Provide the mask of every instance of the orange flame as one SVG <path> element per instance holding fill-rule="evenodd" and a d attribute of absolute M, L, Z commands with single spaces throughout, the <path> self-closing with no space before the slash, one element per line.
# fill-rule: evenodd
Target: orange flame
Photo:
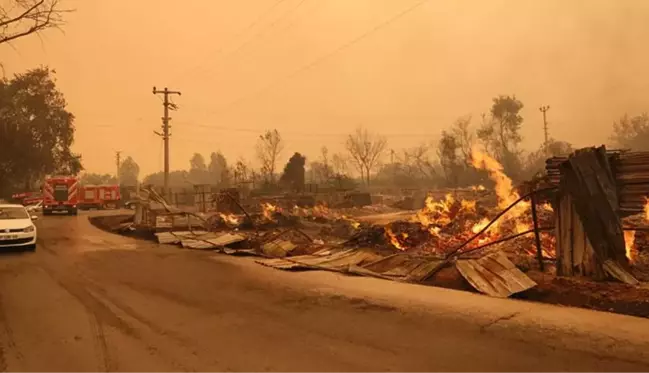
<path fill-rule="evenodd" d="M 396 248 L 402 251 L 406 251 L 406 248 L 399 240 L 398 236 L 393 232 L 389 226 L 385 226 L 385 233 L 391 244 Z M 404 239 L 408 238 L 408 233 L 402 233 L 400 236 Z"/>
<path fill-rule="evenodd" d="M 630 231 L 624 231 L 624 235 L 626 254 L 627 259 L 632 263 L 635 259 L 635 232 L 637 231 L 632 230 Z"/>
<path fill-rule="evenodd" d="M 278 211 L 278 207 L 269 203 L 266 202 L 261 204 L 263 217 L 267 220 L 272 221 L 274 221 L 274 216 L 273 218 L 274 213 Z"/>
<path fill-rule="evenodd" d="M 220 216 L 223 221 L 228 224 L 233 225 L 238 225 L 241 223 L 240 218 L 233 214 L 225 214 L 221 213 Z"/>
<path fill-rule="evenodd" d="M 644 210 L 645 218 L 648 222 L 649 220 L 649 198 L 645 197 L 645 201 Z"/>
<path fill-rule="evenodd" d="M 504 172 L 504 168 L 499 162 L 488 155 L 476 149 L 472 149 L 472 165 L 478 169 L 482 169 L 487 171 L 491 180 L 495 182 L 495 190 L 498 200 L 498 207 L 502 209 L 506 208 L 520 198 L 520 195 L 514 190 L 512 181 Z M 521 201 L 510 210 L 504 217 L 506 219 L 516 219 L 525 214 L 530 209 L 530 203 L 527 201 Z"/>

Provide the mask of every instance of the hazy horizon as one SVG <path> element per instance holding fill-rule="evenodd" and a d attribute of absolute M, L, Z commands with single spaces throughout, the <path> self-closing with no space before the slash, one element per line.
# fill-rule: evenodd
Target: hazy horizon
<path fill-rule="evenodd" d="M 140 177 L 162 169 L 162 140 L 152 133 L 160 130 L 162 110 L 160 99 L 152 94 L 152 86 L 182 91 L 182 96 L 173 98 L 180 109 L 172 114 L 171 169 L 186 169 L 194 151 L 208 158 L 210 152 L 221 150 L 231 164 L 239 157 L 254 161 L 256 139 L 264 130 L 276 128 L 286 141 L 281 164 L 296 150 L 313 160 L 323 144 L 333 152 L 342 151 L 343 138 L 359 124 L 388 137 L 389 148 L 399 150 L 433 140 L 459 117 L 472 114 L 475 126 L 498 94 L 514 94 L 524 103 L 523 146 L 528 149 L 539 147 L 543 137 L 540 105 L 549 105 L 550 136 L 582 146 L 607 142 L 613 122 L 625 113 L 638 114 L 648 109 L 649 73 L 642 65 L 647 54 L 643 42 L 649 35 L 649 2 L 640 0 L 615 1 L 593 0 L 586 6 L 580 1 L 484 0 L 430 1 L 396 21 L 347 48 L 340 48 L 419 1 L 375 0 L 300 0 L 188 1 L 183 5 L 172 0 L 100 1 L 63 0 L 64 5 L 77 11 L 68 15 L 63 33 L 53 30 L 0 47 L 7 76 L 45 64 L 56 70 L 58 83 L 76 117 L 75 151 L 81 153 L 87 172 L 115 173 L 114 151 L 121 150 L 123 157 L 132 156 L 141 167 Z M 250 29 L 246 28 L 271 7 L 272 11 Z"/>

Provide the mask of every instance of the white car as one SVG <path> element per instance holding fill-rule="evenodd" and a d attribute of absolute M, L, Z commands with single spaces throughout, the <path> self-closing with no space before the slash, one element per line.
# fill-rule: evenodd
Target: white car
<path fill-rule="evenodd" d="M 31 250 L 36 249 L 37 230 L 33 222 L 38 217 L 30 215 L 24 206 L 16 204 L 0 204 L 0 248 L 15 247 L 25 248 Z"/>
<path fill-rule="evenodd" d="M 27 209 L 28 213 L 42 212 L 43 202 L 44 201 L 39 201 L 38 203 L 26 206 L 26 211 Z"/>

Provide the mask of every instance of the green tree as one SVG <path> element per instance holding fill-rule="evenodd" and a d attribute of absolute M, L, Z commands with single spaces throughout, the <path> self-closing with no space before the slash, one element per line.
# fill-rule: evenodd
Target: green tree
<path fill-rule="evenodd" d="M 120 185 L 133 186 L 137 185 L 140 169 L 139 165 L 134 161 L 132 157 L 128 156 L 120 165 L 119 170 Z"/>
<path fill-rule="evenodd" d="M 305 179 L 305 171 L 306 157 L 297 152 L 296 152 L 288 161 L 284 168 L 283 174 L 281 175 L 280 182 L 288 187 L 292 190 L 297 191 L 301 191 L 304 189 Z"/>
<path fill-rule="evenodd" d="M 230 183 L 230 172 L 227 161 L 224 155 L 220 152 L 213 152 L 210 156 L 210 162 L 208 168 L 210 182 L 218 185 L 222 187 L 228 187 Z"/>
<path fill-rule="evenodd" d="M 460 155 L 459 157 L 460 146 L 457 138 L 451 133 L 446 131 L 442 131 L 442 135 L 439 141 L 438 149 L 437 151 L 441 167 L 445 175 L 447 186 L 454 187 L 458 186 L 461 170 L 465 167 L 461 164 Z"/>
<path fill-rule="evenodd" d="M 76 175 L 82 168 L 80 156 L 73 153 L 70 148 L 74 139 L 74 115 L 65 109 L 67 104 L 62 93 L 57 89 L 54 77 L 54 71 L 43 66 L 14 76 L 11 80 L 5 79 L 0 80 L 0 192 L 13 188 L 30 188 L 46 174 L 61 173 Z"/>
<path fill-rule="evenodd" d="M 503 165 L 505 172 L 509 175 L 517 176 L 521 169 L 520 153 L 519 146 L 522 140 L 520 133 L 523 119 L 520 113 L 523 107 L 523 103 L 514 96 L 505 96 L 501 95 L 493 99 L 493 102 L 490 113 L 490 118 L 483 117 L 483 122 L 481 127 L 477 130 L 477 135 L 488 152 Z"/>
<path fill-rule="evenodd" d="M 631 149 L 638 151 L 645 151 L 649 150 L 649 116 L 646 112 L 639 115 L 630 117 L 626 114 L 617 121 L 613 123 L 613 132 L 611 139 L 618 147 Z"/>
<path fill-rule="evenodd" d="M 210 180 L 206 163 L 204 158 L 200 153 L 195 153 L 190 160 L 189 181 L 193 184 L 210 184 Z"/>
<path fill-rule="evenodd" d="M 186 183 L 189 176 L 188 171 L 184 170 L 177 170 L 175 171 L 170 171 L 169 176 L 169 187 L 172 189 L 181 189 L 190 187 L 190 184 Z M 164 183 L 164 172 L 160 171 L 155 173 L 145 176 L 142 182 L 143 185 L 151 185 L 157 187 L 163 187 Z"/>
<path fill-rule="evenodd" d="M 81 183 L 89 185 L 116 184 L 117 180 L 115 176 L 109 174 L 87 173 L 83 173 L 80 178 Z"/>
<path fill-rule="evenodd" d="M 60 6 L 60 0 L 4 0 L 0 5 L 0 44 L 7 43 L 32 34 L 41 32 L 50 28 L 60 28 L 63 24 L 63 14 L 71 11 L 64 9 Z"/>

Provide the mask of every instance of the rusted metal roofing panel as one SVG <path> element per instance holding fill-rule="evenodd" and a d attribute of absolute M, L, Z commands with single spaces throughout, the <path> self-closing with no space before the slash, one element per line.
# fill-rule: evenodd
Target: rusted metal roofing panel
<path fill-rule="evenodd" d="M 476 260 L 457 260 L 456 266 L 462 276 L 477 290 L 483 293 L 491 296 L 504 298 L 529 289 L 537 285 L 537 284 L 516 267 L 506 256 L 503 252 L 499 251 Z"/>
<path fill-rule="evenodd" d="M 422 262 L 417 266 L 407 275 L 406 279 L 410 282 L 420 282 L 426 280 L 433 273 L 439 269 L 439 267 L 445 265 L 446 262 L 443 259 L 431 258 Z"/>
<path fill-rule="evenodd" d="M 197 249 L 214 249 L 219 248 L 238 242 L 244 241 L 246 238 L 242 235 L 226 233 L 213 238 L 200 239 L 200 237 L 194 238 L 190 238 L 181 240 L 181 243 L 184 248 Z"/>
<path fill-rule="evenodd" d="M 281 240 L 275 240 L 262 245 L 262 252 L 267 256 L 280 258 L 285 257 L 294 249 L 298 246 L 289 241 Z"/>
<path fill-rule="evenodd" d="M 292 257 L 289 259 L 265 259 L 257 260 L 257 263 L 275 268 L 284 270 L 301 268 L 306 269 L 346 270 L 353 266 L 358 266 L 369 261 L 378 259 L 378 254 L 367 251 L 351 249 L 335 252 L 327 256 L 319 255 L 307 255 Z"/>
<path fill-rule="evenodd" d="M 178 244 L 183 239 L 195 238 L 195 237 L 199 236 L 204 239 L 205 238 L 214 238 L 216 235 L 211 235 L 208 237 L 205 236 L 209 233 L 205 231 L 176 231 L 172 232 L 163 232 L 155 233 L 158 243 L 163 244 Z"/>

